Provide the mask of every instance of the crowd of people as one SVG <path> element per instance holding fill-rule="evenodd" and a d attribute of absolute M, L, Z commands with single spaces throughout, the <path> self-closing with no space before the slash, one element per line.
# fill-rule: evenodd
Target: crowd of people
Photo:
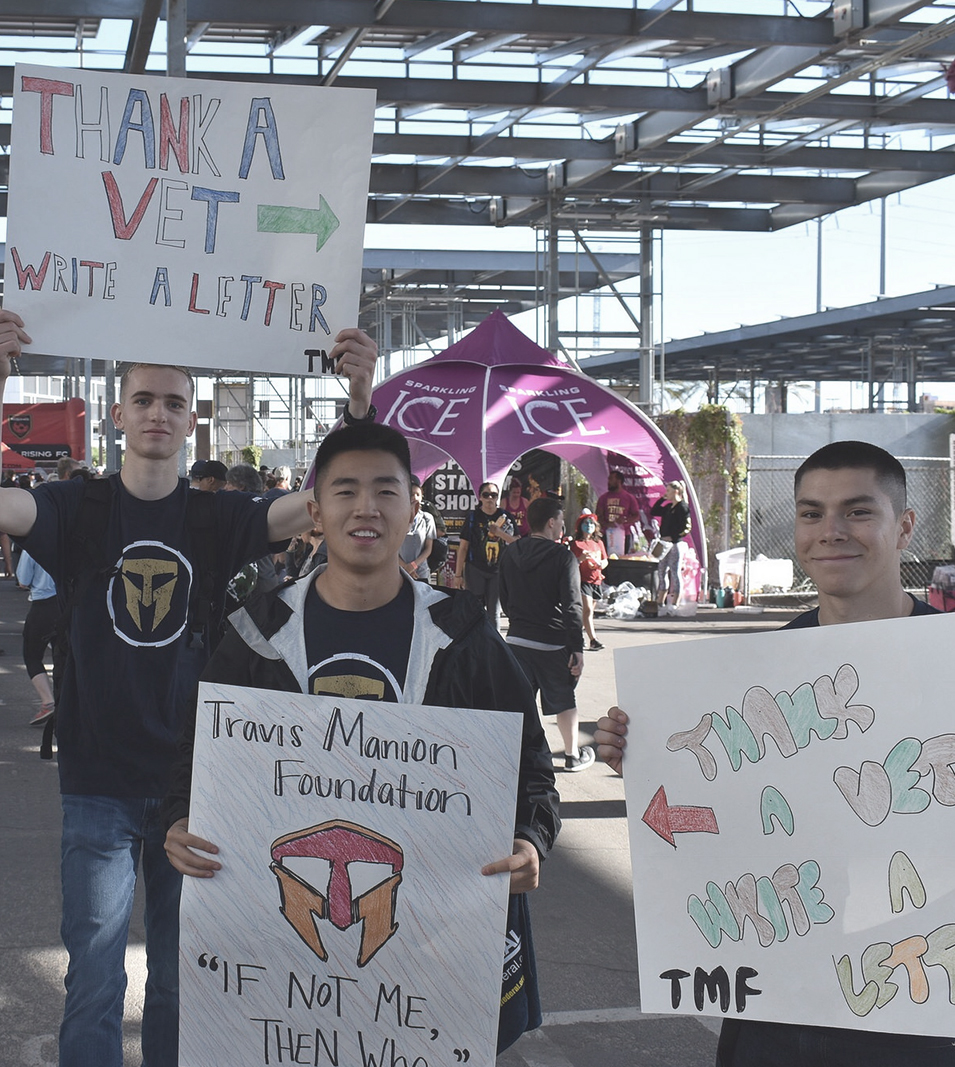
<path fill-rule="evenodd" d="M 152 1067 L 178 1066 L 178 909 L 182 877 L 231 877 L 218 858 L 219 845 L 189 831 L 196 684 L 199 678 L 262 689 L 342 697 L 358 693 L 400 703 L 496 710 L 521 716 L 522 741 L 512 851 L 479 869 L 483 877 L 507 877 L 512 901 L 525 905 L 560 830 L 557 776 L 540 717 L 553 715 L 563 744 L 562 770 L 573 773 L 594 765 L 594 749 L 579 744 L 576 690 L 587 650 L 601 651 L 593 616 L 610 556 L 627 550 L 636 511 L 619 471 L 610 470 L 607 491 L 566 530 L 563 500 L 512 477 L 503 501 L 497 483 L 480 485 L 477 505 L 464 520 L 449 589 L 429 581 L 447 533 L 413 473 L 408 443 L 398 431 L 376 423 L 370 396 L 377 348 L 362 330 L 341 331 L 330 354 L 350 387 L 343 428 L 328 435 L 317 452 L 311 491 L 297 493 L 290 469 L 276 468 L 268 485 L 254 466 L 198 460 L 187 479 L 178 477 L 180 450 L 196 425 L 193 378 L 184 367 L 134 364 L 126 369 L 111 416 L 126 440 L 122 469 L 104 480 L 65 466 L 57 480 L 0 487 L 0 526 L 21 548 L 19 581 L 31 590 L 23 653 L 41 707 L 35 723 L 55 722 L 62 805 L 62 935 L 69 957 L 59 1059 L 60 1067 L 121 1067 L 125 950 L 135 883 L 143 872 L 147 974 L 142 1026 L 143 1062 Z M 901 589 L 898 561 L 915 525 L 900 464 L 875 446 L 845 441 L 819 450 L 796 475 L 796 555 L 819 589 L 819 607 L 790 624 L 801 627 L 926 614 L 933 610 Z M 901 1067 L 955 1063 L 953 1041 L 899 1036 L 885 1057 L 885 1035 L 732 1019 L 722 1027 L 718 1067 L 877 1063 Z M 679 603 L 682 548 L 690 528 L 685 485 L 671 481 L 652 513 L 659 521 L 661 600 Z M 499 1051 L 541 1022 L 530 974 L 521 1001 L 502 1003 Z M 628 717 L 615 707 L 597 724 L 597 753 L 619 773 L 625 758 Z M 29 335 L 17 314 L 0 310 L 0 385 Z M 55 629 L 59 652 L 52 686 L 43 659 Z M 248 567 L 255 567 L 255 595 L 235 584 Z M 509 618 L 506 641 L 497 630 L 501 608 Z"/>

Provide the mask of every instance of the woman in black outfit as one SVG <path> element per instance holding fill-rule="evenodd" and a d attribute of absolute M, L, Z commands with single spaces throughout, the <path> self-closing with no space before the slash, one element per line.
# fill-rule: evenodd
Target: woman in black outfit
<path fill-rule="evenodd" d="M 499 506 L 500 490 L 495 483 L 486 482 L 479 487 L 479 505 L 468 514 L 461 530 L 455 565 L 454 587 L 468 589 L 481 600 L 494 626 L 499 626 L 500 607 L 499 602 L 499 560 L 502 547 L 518 539 L 514 531 L 514 527 L 506 511 Z"/>
<path fill-rule="evenodd" d="M 660 539 L 672 545 L 659 560 L 657 578 L 657 600 L 661 605 L 668 601 L 674 607 L 681 603 L 682 588 L 681 571 L 686 545 L 684 539 L 691 527 L 690 512 L 685 499 L 686 493 L 685 484 L 680 480 L 667 482 L 665 495 L 652 506 L 651 515 L 659 518 Z"/>

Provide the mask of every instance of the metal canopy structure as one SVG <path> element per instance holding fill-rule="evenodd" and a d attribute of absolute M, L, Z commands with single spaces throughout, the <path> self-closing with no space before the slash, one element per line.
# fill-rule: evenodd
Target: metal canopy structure
<path fill-rule="evenodd" d="M 413 327 L 418 335 L 408 341 L 415 346 L 442 332 L 453 333 L 474 327 L 497 308 L 509 315 L 538 305 L 548 263 L 536 253 L 507 251 L 464 251 L 366 250 L 363 259 L 363 300 L 366 307 L 385 307 L 395 303 L 414 310 Z M 622 282 L 640 273 L 640 255 L 621 253 L 602 254 L 596 263 L 583 254 L 558 253 L 554 282 L 559 298 Z"/>
<path fill-rule="evenodd" d="M 953 119 L 941 72 L 952 59 L 955 16 L 928 0 L 868 0 L 694 4 L 691 0 L 566 4 L 537 0 L 268 0 L 168 0 L 186 13 L 188 73 L 374 88 L 378 94 L 378 124 L 368 221 L 436 225 L 544 225 L 551 202 L 559 225 L 574 229 L 625 230 L 644 220 L 659 228 L 773 230 L 955 173 L 955 152 L 903 149 L 893 137 L 906 129 L 951 131 Z M 68 42 L 88 66 L 143 70 L 164 3 L 153 0 L 1 0 L 0 37 Z M 130 20 L 124 56 L 95 50 L 102 20 Z M 10 93 L 11 72 L 6 69 L 0 92 Z M 779 14 L 745 14 L 775 8 Z"/>
<path fill-rule="evenodd" d="M 741 380 L 790 381 L 797 377 L 819 381 L 868 381 L 874 390 L 889 380 L 914 385 L 915 381 L 955 382 L 955 285 L 934 290 L 750 326 L 668 343 L 665 354 L 668 378 L 716 382 Z M 594 377 L 627 380 L 633 378 L 633 351 L 623 351 L 596 356 L 581 363 L 581 369 Z"/>
<path fill-rule="evenodd" d="M 633 234 L 647 260 L 653 233 L 672 229 L 773 231 L 955 174 L 955 108 L 946 96 L 944 72 L 954 55 L 955 14 L 950 4 L 915 0 L 616 0 L 576 4 L 547 0 L 0 0 L 0 48 L 7 61 L 42 52 L 56 62 L 132 72 L 166 70 L 164 18 L 183 31 L 185 75 L 375 88 L 378 96 L 368 221 L 391 225 L 464 226 L 481 229 L 535 228 L 545 249 L 530 266 L 438 252 L 372 253 L 366 260 L 362 322 L 386 342 L 400 316 L 411 317 L 414 344 L 477 321 L 492 303 L 512 312 L 549 303 L 555 328 L 558 298 L 604 286 L 622 278 L 621 266 L 588 252 L 567 269 L 556 253 L 560 235 Z M 631 316 L 649 351 L 649 263 L 644 261 L 639 314 Z M 12 91 L 12 67 L 0 67 L 0 96 Z M 676 375 L 675 346 L 670 346 L 669 374 Z M 640 257 L 631 255 L 632 277 L 640 272 Z M 827 377 L 844 359 L 817 369 Z"/>

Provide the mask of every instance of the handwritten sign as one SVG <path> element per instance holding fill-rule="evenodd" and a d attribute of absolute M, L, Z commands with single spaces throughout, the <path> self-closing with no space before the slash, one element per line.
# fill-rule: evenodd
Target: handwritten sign
<path fill-rule="evenodd" d="M 320 373 L 337 331 L 356 323 L 375 96 L 374 91 L 128 75 L 18 64 L 15 79 L 6 271 L 7 305 L 25 316 L 37 351 L 53 354 L 300 374 Z"/>
<path fill-rule="evenodd" d="M 955 856 L 947 846 L 955 818 L 955 732 L 941 668 L 951 660 L 952 618 L 933 616 L 685 642 L 617 652 L 617 692 L 637 695 L 626 709 L 632 718 L 625 770 L 643 1009 L 937 1036 L 955 1035 Z"/>
<path fill-rule="evenodd" d="M 199 696 L 190 829 L 220 846 L 223 869 L 211 880 L 184 879 L 180 950 L 181 998 L 180 1062 L 186 1067 L 256 1067 L 280 1062 L 422 1067 L 461 1063 L 489 1067 L 494 1061 L 504 959 L 508 878 L 481 876 L 481 865 L 511 854 L 522 719 L 516 715 L 314 697 L 202 683 Z"/>

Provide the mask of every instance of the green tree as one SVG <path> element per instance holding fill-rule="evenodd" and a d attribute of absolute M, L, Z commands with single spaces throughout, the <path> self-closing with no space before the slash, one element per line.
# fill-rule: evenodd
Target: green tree
<path fill-rule="evenodd" d="M 258 470 L 261 462 L 262 450 L 261 446 L 251 445 L 246 445 L 241 450 L 242 462 L 249 464 Z"/>
<path fill-rule="evenodd" d="M 721 405 L 704 405 L 698 411 L 688 412 L 681 409 L 658 416 L 654 420 L 671 442 L 685 465 L 692 481 L 703 517 L 708 547 L 707 571 L 714 579 L 719 574 L 716 553 L 743 542 L 745 534 L 746 498 L 746 445 L 740 418 Z"/>

